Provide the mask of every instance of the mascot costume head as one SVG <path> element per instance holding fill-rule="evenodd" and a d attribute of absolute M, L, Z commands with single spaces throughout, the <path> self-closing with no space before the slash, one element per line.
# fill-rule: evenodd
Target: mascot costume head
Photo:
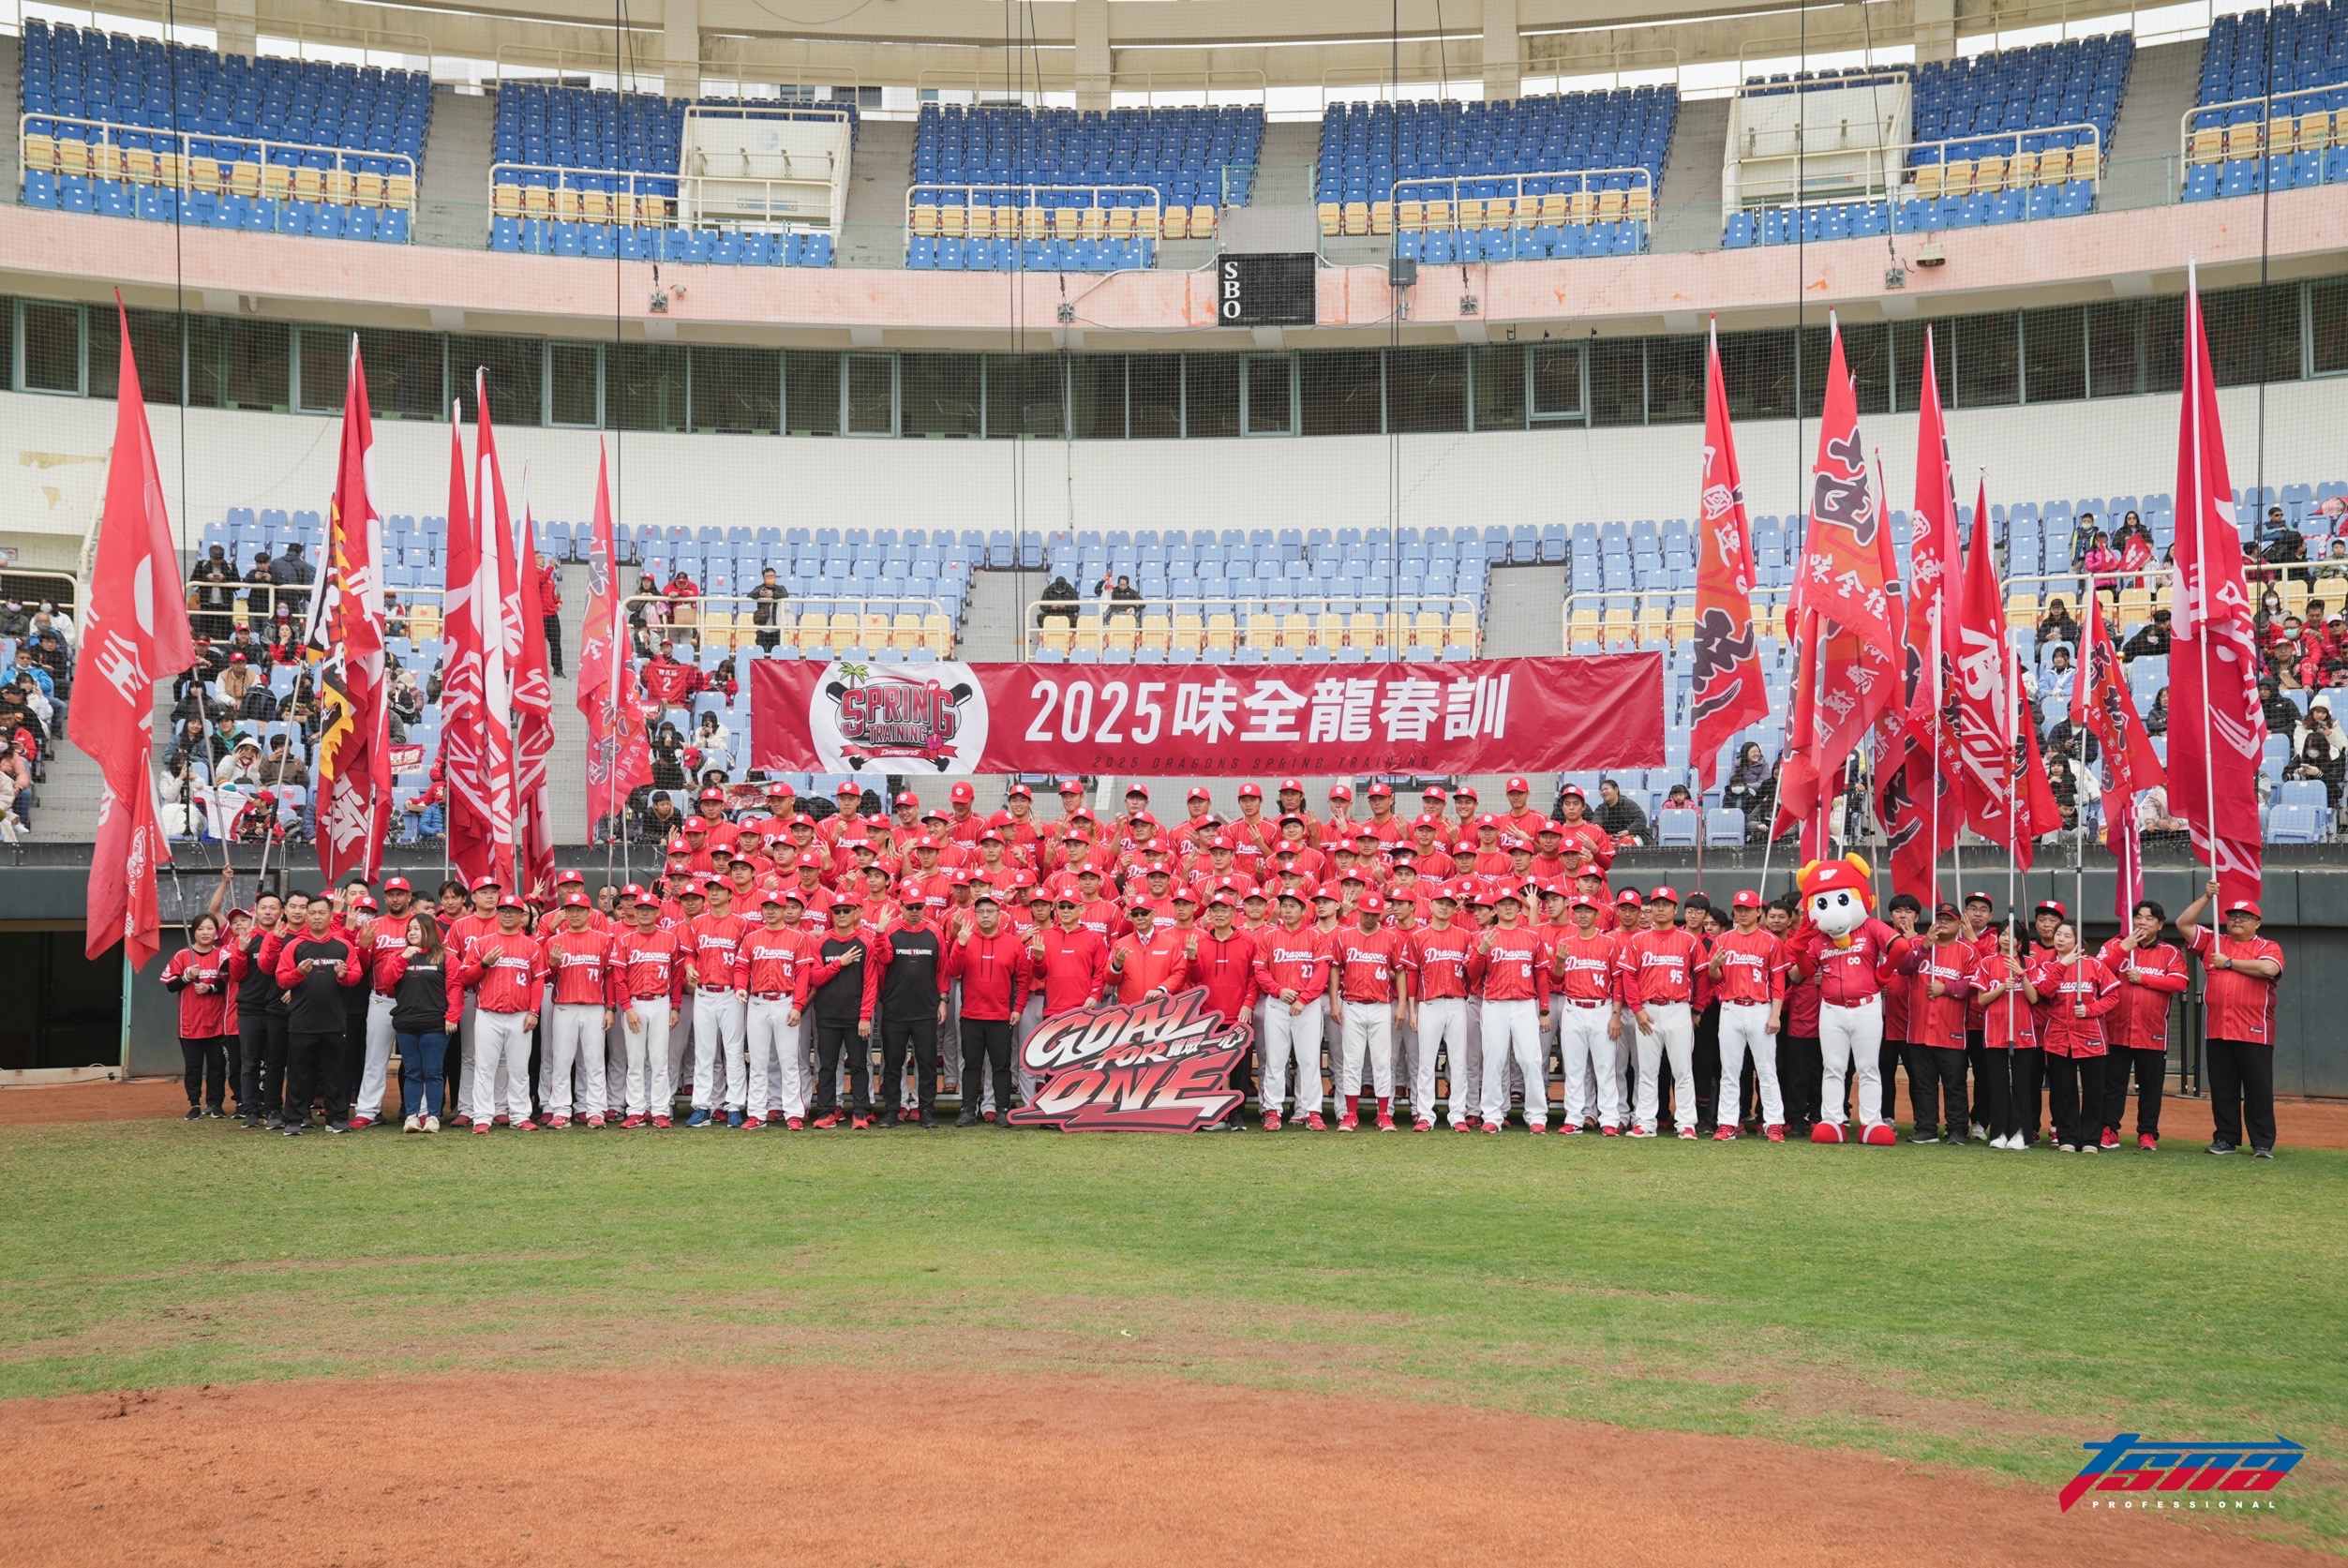
<path fill-rule="evenodd" d="M 1833 949 L 1846 949 L 1874 914 L 1876 902 L 1870 864 L 1855 853 L 1839 859 L 1817 860 L 1804 864 L 1798 874 L 1798 885 L 1802 895 L 1804 918 Z M 1870 1112 L 1861 1138 L 1870 1144 L 1892 1144 L 1897 1140 L 1890 1124 L 1872 1121 Z M 1821 1120 L 1813 1127 L 1813 1142 L 1840 1143 L 1845 1138 L 1839 1121 Z"/>

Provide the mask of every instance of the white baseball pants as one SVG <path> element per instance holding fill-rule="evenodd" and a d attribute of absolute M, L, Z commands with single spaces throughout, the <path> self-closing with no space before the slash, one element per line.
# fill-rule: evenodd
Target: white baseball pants
<path fill-rule="evenodd" d="M 1260 1102 L 1264 1113 L 1278 1113 L 1287 1091 L 1292 1056 L 1296 1069 L 1293 1115 L 1299 1119 L 1322 1110 L 1324 1102 L 1320 1054 L 1326 1026 L 1326 998 L 1316 998 L 1292 1015 L 1289 1005 L 1275 997 L 1266 1000 L 1264 1013 L 1264 1055 Z"/>
<path fill-rule="evenodd" d="M 633 1000 L 628 1010 L 639 1026 L 629 1031 L 622 1023 L 626 1057 L 624 1102 L 626 1113 L 636 1115 L 668 1114 L 674 1098 L 674 1083 L 670 1043 L 669 1003 L 666 995 Z"/>
<path fill-rule="evenodd" d="M 385 993 L 370 993 L 365 1027 L 365 1052 L 360 1079 L 352 1103 L 352 1113 L 374 1120 L 382 1118 L 389 1060 L 396 1043 L 392 1017 L 393 998 Z"/>
<path fill-rule="evenodd" d="M 695 1040 L 693 1106 L 697 1110 L 741 1110 L 746 1103 L 745 1067 L 745 1018 L 741 999 L 732 991 L 695 990 L 694 1000 Z M 720 1089 L 721 1051 L 724 1083 Z"/>
<path fill-rule="evenodd" d="M 1723 1077 L 1715 1109 L 1720 1126 L 1734 1127 L 1740 1112 L 1742 1066 L 1746 1053 L 1750 1052 L 1757 1079 L 1765 1126 L 1782 1126 L 1786 1116 L 1776 1068 L 1776 1038 L 1766 1030 L 1770 1007 L 1764 1003 L 1722 1003 L 1720 1008 L 1719 1048 Z"/>
<path fill-rule="evenodd" d="M 1450 1121 L 1452 1126 L 1473 1125 L 1481 1116 L 1484 1105 L 1484 1001 L 1480 998 L 1467 998 L 1464 1031 L 1466 1042 L 1464 1054 L 1456 1053 L 1450 1063 Z"/>
<path fill-rule="evenodd" d="M 576 1100 L 579 1115 L 602 1114 L 606 1105 L 604 1009 L 600 1004 L 557 1004 L 551 1007 L 546 1048 L 542 1053 L 546 1063 L 547 1089 L 546 1103 L 549 1114 L 571 1115 L 575 1102 L 575 1079 L 578 1081 Z"/>
<path fill-rule="evenodd" d="M 1882 1000 L 1879 993 L 1856 1006 L 1820 1005 L 1820 1049 L 1823 1061 L 1821 1120 L 1840 1127 L 1846 1121 L 1846 1084 L 1855 1068 L 1857 1079 L 1859 1116 L 1862 1127 L 1871 1127 L 1882 1122 L 1879 1054 L 1883 1027 Z"/>
<path fill-rule="evenodd" d="M 503 1084 L 505 1113 L 515 1123 L 531 1118 L 531 1111 L 528 1068 L 532 1031 L 525 1023 L 526 1015 L 478 1010 L 468 1031 L 475 1036 L 472 1067 L 472 1114 L 476 1121 L 494 1117 L 498 1113 L 500 1086 Z"/>
<path fill-rule="evenodd" d="M 1487 998 L 1483 1005 L 1484 1061 L 1483 1109 L 1488 1121 L 1504 1118 L 1508 1104 L 1508 1070 L 1513 1065 L 1522 1076 L 1527 1126 L 1546 1126 L 1548 1107 L 1547 1083 L 1539 1024 L 1539 1006 L 1533 999 L 1503 1000 Z"/>
<path fill-rule="evenodd" d="M 1689 1003 L 1650 1003 L 1645 1009 L 1653 1027 L 1637 1032 L 1639 1073 L 1635 1112 L 1637 1125 L 1650 1131 L 1655 1130 L 1659 1113 L 1660 1077 L 1664 1058 L 1668 1055 L 1673 1080 L 1676 1127 L 1692 1129 L 1697 1116 L 1693 1069 L 1693 1022 Z"/>
<path fill-rule="evenodd" d="M 459 1036 L 454 1043 L 456 1059 L 447 1074 L 449 1085 L 454 1090 L 455 1113 L 471 1116 L 471 1111 L 472 1065 L 476 1055 L 478 1008 L 474 993 L 468 992 L 465 996 L 461 1013 Z"/>
<path fill-rule="evenodd" d="M 1413 1059 L 1411 1103 L 1414 1117 L 1433 1121 L 1439 1109 L 1435 1086 L 1439 1053 L 1447 1046 L 1450 1053 L 1454 1111 L 1458 1114 L 1467 1056 L 1467 1001 L 1463 998 L 1436 998 L 1416 1003 L 1415 1052 Z"/>
<path fill-rule="evenodd" d="M 1614 1068 L 1616 1040 L 1608 1035 L 1608 1023 L 1614 1015 L 1612 1003 L 1555 1000 L 1552 1010 L 1558 1023 L 1563 1083 L 1564 1121 L 1568 1127 L 1578 1127 L 1594 1106 L 1602 1126 L 1621 1127 L 1623 1119 L 1622 1083 Z"/>
<path fill-rule="evenodd" d="M 1337 1070 L 1337 1091 L 1340 1097 L 1356 1096 L 1361 1092 L 1365 1053 L 1377 1099 L 1390 1101 L 1394 1093 L 1393 1048 L 1395 1006 L 1388 1002 L 1344 1003 L 1340 1035 L 1340 1053 Z"/>
<path fill-rule="evenodd" d="M 770 1112 L 785 1117 L 804 1117 L 809 1101 L 810 1081 L 805 1073 L 804 1023 L 789 1023 L 794 1003 L 789 998 L 767 999 L 753 997 L 748 1004 L 746 1023 L 747 1054 L 747 1113 L 764 1120 Z"/>

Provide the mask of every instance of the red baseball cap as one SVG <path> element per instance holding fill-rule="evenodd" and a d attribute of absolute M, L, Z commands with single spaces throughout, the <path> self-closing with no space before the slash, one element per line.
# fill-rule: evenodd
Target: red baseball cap
<path fill-rule="evenodd" d="M 561 906 L 564 908 L 592 908 L 591 902 L 584 892 L 574 892 L 563 897 L 561 901 Z"/>
<path fill-rule="evenodd" d="M 1599 902 L 1586 894 L 1578 893 L 1568 898 L 1568 909 L 1580 908 L 1589 908 L 1594 910 L 1600 907 Z"/>
<path fill-rule="evenodd" d="M 965 782 L 953 784 L 950 792 L 950 799 L 956 803 L 967 803 L 975 800 L 975 791 L 971 784 Z"/>
<path fill-rule="evenodd" d="M 1064 795 L 1075 794 L 1080 795 L 1084 792 L 1084 786 L 1080 779 L 1071 777 L 1060 780 L 1057 785 L 1057 793 Z"/>
<path fill-rule="evenodd" d="M 1369 786 L 1367 793 L 1370 799 L 1392 798 L 1394 792 L 1390 786 L 1382 782 L 1376 782 Z"/>
<path fill-rule="evenodd" d="M 1422 802 L 1443 802 L 1448 799 L 1447 793 L 1441 785 L 1430 785 L 1419 791 Z"/>
<path fill-rule="evenodd" d="M 2255 919 L 2263 919 L 2260 906 L 2256 901 L 2244 899 L 2235 901 L 2227 905 L 2225 913 L 2230 917 L 2236 914 L 2246 915 Z"/>
<path fill-rule="evenodd" d="M 1615 902 L 1618 906 L 1638 907 L 1643 902 L 1640 894 L 1634 889 L 1626 889 L 1617 895 Z"/>
<path fill-rule="evenodd" d="M 1680 898 L 1675 889 L 1668 885 L 1658 885 L 1648 896 L 1648 903 L 1667 902 L 1676 904 L 1680 903 Z"/>
<path fill-rule="evenodd" d="M 926 893 L 918 882 L 906 881 L 900 884 L 897 889 L 897 895 L 901 902 L 926 905 Z"/>
<path fill-rule="evenodd" d="M 863 894 L 851 884 L 843 888 L 833 898 L 831 907 L 835 909 L 850 907 L 862 908 L 864 902 Z"/>
<path fill-rule="evenodd" d="M 795 863 L 797 868 L 815 868 L 820 870 L 827 866 L 828 862 L 827 857 L 816 851 L 809 850 L 801 853 L 797 859 Z"/>
<path fill-rule="evenodd" d="M 1586 794 L 1578 784 L 1568 783 L 1563 786 L 1561 793 L 1562 797 L 1570 798 L 1586 801 Z"/>
<path fill-rule="evenodd" d="M 560 872 L 556 878 L 556 885 L 559 887 L 571 884 L 585 885 L 585 878 L 582 872 L 575 869 Z"/>
<path fill-rule="evenodd" d="M 1758 892 L 1753 889 L 1743 889 L 1737 892 L 1732 899 L 1732 907 L 1760 909 L 1763 905 L 1763 902 Z"/>
<path fill-rule="evenodd" d="M 1202 786 L 1194 786 L 1188 792 L 1187 800 L 1211 799 L 1211 791 Z"/>
<path fill-rule="evenodd" d="M 1006 791 L 1006 799 L 1033 799 L 1033 791 L 1025 784 L 1014 783 Z"/>
<path fill-rule="evenodd" d="M 918 807 L 920 803 L 919 797 L 911 791 L 901 791 L 895 798 L 895 804 L 900 807 Z"/>
<path fill-rule="evenodd" d="M 1342 902 L 1342 894 L 1338 885 L 1333 883 L 1324 883 L 1312 890 L 1311 897 L 1317 901 Z"/>
<path fill-rule="evenodd" d="M 502 883 L 494 875 L 486 874 L 473 879 L 471 885 L 471 890 L 475 891 L 486 889 L 498 889 L 502 888 Z"/>
<path fill-rule="evenodd" d="M 1530 784 L 1528 780 L 1521 776 L 1515 776 L 1508 779 L 1504 786 L 1504 793 L 1530 793 Z"/>
<path fill-rule="evenodd" d="M 1280 781 L 1278 786 L 1279 792 L 1294 791 L 1299 793 L 1303 793 L 1301 779 L 1288 778 Z"/>
<path fill-rule="evenodd" d="M 1238 799 L 1263 799 L 1264 792 L 1261 786 L 1251 782 L 1240 785 L 1237 792 Z"/>
<path fill-rule="evenodd" d="M 496 907 L 501 912 L 511 910 L 526 912 L 528 907 L 524 900 L 515 894 L 505 894 L 498 900 Z"/>
<path fill-rule="evenodd" d="M 1454 793 L 1454 799 L 1479 799 L 1478 792 L 1471 785 L 1463 784 L 1457 787 Z"/>
<path fill-rule="evenodd" d="M 701 832 L 706 833 L 709 829 L 709 823 L 699 815 L 687 816 L 681 827 L 681 830 L 686 833 Z"/>
<path fill-rule="evenodd" d="M 1328 792 L 1328 799 L 1351 801 L 1353 797 L 1351 786 L 1342 783 L 1332 784 Z"/>
<path fill-rule="evenodd" d="M 1385 910 L 1385 901 L 1376 893 L 1372 892 L 1364 894 L 1357 903 L 1357 911 L 1371 914 L 1383 914 Z"/>
<path fill-rule="evenodd" d="M 835 791 L 835 795 L 861 796 L 863 792 L 862 786 L 852 780 L 844 780 Z"/>
<path fill-rule="evenodd" d="M 395 876 L 386 879 L 382 885 L 383 891 L 387 893 L 394 890 L 411 891 L 411 884 L 406 878 Z"/>

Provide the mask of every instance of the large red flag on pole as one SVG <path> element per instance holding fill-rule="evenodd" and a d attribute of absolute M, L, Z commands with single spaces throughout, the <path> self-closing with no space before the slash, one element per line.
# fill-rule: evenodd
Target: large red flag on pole
<path fill-rule="evenodd" d="M 623 594 L 619 582 L 615 528 L 609 494 L 607 456 L 600 447 L 591 541 L 589 554 L 590 584 L 580 654 L 576 705 L 588 723 L 588 816 L 591 826 L 621 813 L 632 790 L 651 782 L 650 754 L 627 651 Z"/>
<path fill-rule="evenodd" d="M 1916 496 L 1906 606 L 1905 729 L 1893 764 L 1882 769 L 1880 806 L 1890 842 L 1894 887 L 1922 898 L 1929 907 L 1937 903 L 1937 857 L 1957 843 L 1965 814 L 1955 747 L 1959 605 L 1963 581 L 1951 470 L 1936 373 L 1932 333 L 1926 328 L 1918 429 Z"/>
<path fill-rule="evenodd" d="M 2088 593 L 2088 620 L 2080 668 L 2074 680 L 2071 713 L 2074 727 L 2083 724 L 2097 739 L 2103 778 L 2102 799 L 2107 844 L 2118 863 L 2116 911 L 2121 926 L 2127 926 L 2136 903 L 2144 897 L 2144 881 L 2134 802 L 2137 792 L 2163 782 L 2164 769 L 2138 714 L 2097 594 Z"/>
<path fill-rule="evenodd" d="M 519 651 L 515 673 L 516 843 L 521 859 L 521 886 L 534 897 L 551 894 L 555 871 L 549 762 L 554 743 L 551 679 L 542 615 L 537 611 L 535 535 L 526 465 L 518 538 L 514 539 L 515 585 L 508 619 L 519 630 Z"/>
<path fill-rule="evenodd" d="M 2015 843 L 2013 781 L 2016 726 L 2013 716 L 2015 673 L 2011 657 L 2002 592 L 1994 559 L 1984 486 L 1975 511 L 1958 611 L 1957 762 L 1968 822 L 1987 840 L 2011 846 Z"/>
<path fill-rule="evenodd" d="M 2169 796 L 2173 812 L 2188 824 L 2197 857 L 2214 869 L 2223 903 L 2257 897 L 2263 878 L 2256 783 L 2266 731 L 2257 689 L 2251 608 L 2241 569 L 2241 540 L 2232 515 L 2232 493 L 2211 365 L 2194 272 L 2189 265 L 2183 347 L 2184 373 L 2177 460 L 2177 527 L 2173 552 L 2177 586 L 2170 662 Z"/>
<path fill-rule="evenodd" d="M 322 574 L 310 621 L 309 655 L 318 674 L 320 722 L 316 813 L 318 863 L 330 883 L 356 871 L 371 881 L 379 873 L 390 818 L 392 787 L 385 685 L 381 520 L 371 491 L 374 466 L 371 415 L 357 336 L 352 334 L 338 465 Z"/>
<path fill-rule="evenodd" d="M 160 921 L 156 869 L 172 859 L 158 822 L 152 763 L 155 684 L 189 668 L 195 658 L 177 551 L 165 503 L 127 322 L 117 298 L 119 355 L 116 428 L 82 633 L 82 673 L 73 706 L 74 739 L 101 767 L 103 784 L 88 891 L 85 956 L 95 959 L 120 941 L 132 970 L 142 967 L 159 948 Z"/>
<path fill-rule="evenodd" d="M 1699 797 L 1716 783 L 1720 753 L 1739 730 L 1768 718 L 1768 702 L 1752 615 L 1753 567 L 1749 527 L 1714 325 L 1709 341 L 1705 414 L 1705 463 L 1701 487 L 1691 708 L 1691 769 Z"/>
<path fill-rule="evenodd" d="M 523 642 L 512 515 L 502 480 L 487 398 L 486 370 L 476 369 L 477 437 L 474 530 L 480 551 L 471 604 L 482 640 L 483 797 L 488 814 L 491 870 L 501 883 L 522 891 L 515 862 L 517 792 L 515 756 L 517 724 L 516 682 Z"/>
<path fill-rule="evenodd" d="M 471 498 L 460 411 L 453 409 L 444 630 L 447 671 L 443 685 L 442 743 L 450 853 L 457 871 L 469 883 L 485 875 L 509 876 L 511 868 L 511 794 L 502 796 L 492 781 L 492 723 L 502 732 L 511 705 L 504 692 L 501 652 L 501 703 L 493 711 L 487 699 L 490 654 L 501 646 L 495 625 L 498 606 L 494 545 L 485 548 L 484 530 Z M 496 750 L 501 756 L 507 747 L 501 732 Z"/>

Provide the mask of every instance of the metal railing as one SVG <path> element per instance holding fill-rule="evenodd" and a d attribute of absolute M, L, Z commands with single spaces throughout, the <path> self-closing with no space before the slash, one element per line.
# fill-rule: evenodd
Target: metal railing
<path fill-rule="evenodd" d="M 766 606 L 746 594 L 705 594 L 677 602 L 659 594 L 630 594 L 623 598 L 624 613 L 632 625 L 641 611 L 647 631 L 658 641 L 664 635 L 689 635 L 698 646 L 733 649 L 754 644 L 801 649 L 929 650 L 942 658 L 951 655 L 959 635 L 956 618 L 942 601 L 899 594 L 795 594 L 772 605 L 773 624 L 758 625 L 755 614 Z"/>
<path fill-rule="evenodd" d="M 2193 107 L 2180 116 L 2179 153 L 2185 167 L 2266 156 L 2271 147 L 2280 152 L 2324 151 L 2348 139 L 2348 134 L 2334 136 L 2334 118 L 2329 111 L 2300 111 L 2295 104 L 2341 90 L 2337 84 Z M 2261 105 L 2266 112 L 2257 119 L 2236 123 L 2229 121 L 2233 110 Z M 2289 121 L 2290 144 L 2276 146 L 2284 121 Z M 2218 115 L 2217 123 L 2196 126 L 2198 118 Z"/>
<path fill-rule="evenodd" d="M 980 183 L 921 182 L 908 187 L 905 199 L 907 249 L 914 238 L 1097 239 L 1179 237 L 1168 232 L 1167 211 L 1157 187 L 1133 185 L 1030 184 L 992 185 Z M 1138 197 L 1143 201 L 1103 202 L 1102 197 Z M 981 197 L 1009 196 L 1012 201 L 978 202 Z M 1049 200 L 1060 196 L 1084 197 L 1082 202 Z"/>
<path fill-rule="evenodd" d="M 1451 647 L 1481 651 L 1482 626 L 1475 600 L 1456 594 L 1281 593 L 1282 583 L 1246 596 L 1150 596 L 1139 601 L 1030 600 L 1021 624 L 1027 655 L 1193 650 L 1206 657 L 1246 650 L 1357 649 L 1382 659 L 1399 658 L 1406 648 L 1422 648 L 1435 655 Z M 1414 612 L 1395 607 L 1397 599 L 1419 605 Z"/>
<path fill-rule="evenodd" d="M 2001 193 L 2083 181 L 2100 191 L 2103 162 L 2098 127 L 2082 123 L 1920 142 L 1888 142 L 1878 146 L 1834 149 L 1859 164 L 1856 170 L 1803 171 L 1801 188 L 1757 196 L 1748 194 L 1742 171 L 1746 163 L 1796 165 L 1805 155 L 1798 149 L 1782 153 L 1739 154 L 1737 193 L 1723 196 L 1723 217 L 1780 207 L 1836 204 L 1868 201 Z M 2067 134 L 2084 138 L 2066 147 L 2028 148 L 2024 142 Z M 2009 150 L 1955 156 L 1952 150 L 2001 145 Z M 1932 157 L 1917 158 L 1918 152 L 1932 152 Z"/>
<path fill-rule="evenodd" d="M 1320 203 L 1324 236 L 1589 223 L 1630 219 L 1652 221 L 1655 212 L 1653 174 L 1644 165 L 1620 168 L 1416 177 L 1394 182 L 1384 203 Z M 1507 194 L 1462 195 L 1462 187 L 1502 187 Z M 1548 182 L 1549 191 L 1527 193 L 1530 182 Z M 1618 178 L 1629 182 L 1623 187 L 1608 183 Z"/>
<path fill-rule="evenodd" d="M 15 601 L 23 605 L 28 616 L 41 602 L 47 602 L 65 611 L 73 611 L 80 600 L 80 586 L 76 577 L 67 573 L 20 567 L 0 561 L 0 601 Z"/>
<path fill-rule="evenodd" d="M 199 193 L 396 210 L 413 215 L 417 201 L 416 165 L 404 154 L 260 139 L 165 130 L 52 113 L 20 114 L 21 193 L 25 177 L 36 172 Z M 97 131 L 96 138 L 56 134 L 68 127 Z"/>

